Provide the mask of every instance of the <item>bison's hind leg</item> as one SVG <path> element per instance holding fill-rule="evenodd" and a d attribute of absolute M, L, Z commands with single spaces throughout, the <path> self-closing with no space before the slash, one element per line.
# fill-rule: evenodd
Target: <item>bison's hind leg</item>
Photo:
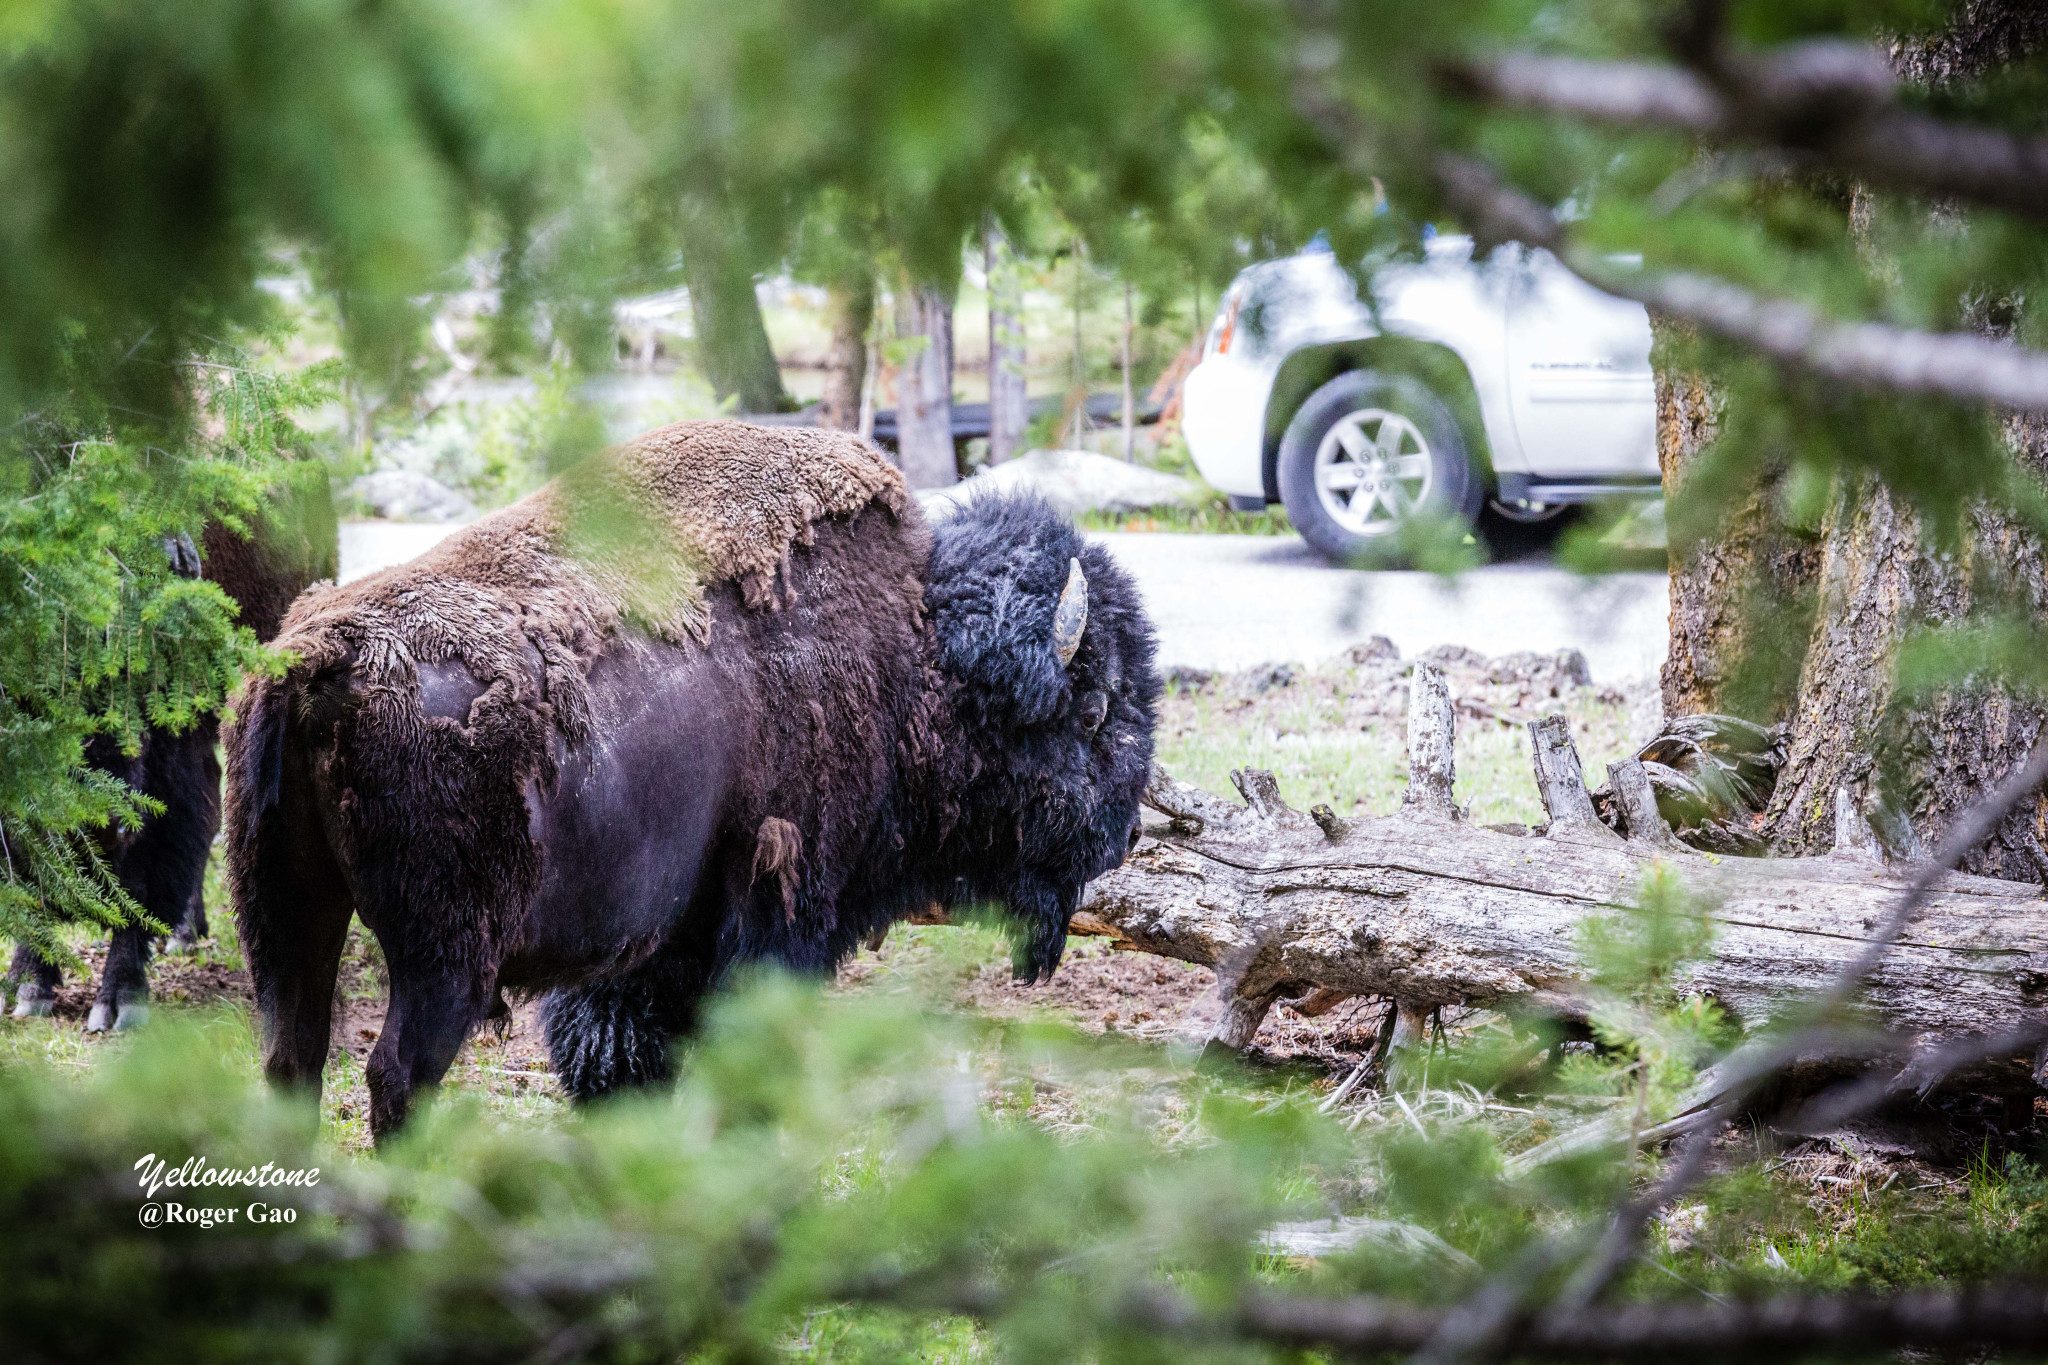
<path fill-rule="evenodd" d="M 542 1003 L 545 1031 L 552 1065 L 564 1089 L 577 1101 L 592 1100 L 622 1089 L 662 1083 L 672 1077 L 672 1048 L 677 1038 L 692 1028 L 703 987 L 685 967 L 659 956 L 654 961 L 624 976 L 551 992 Z"/>

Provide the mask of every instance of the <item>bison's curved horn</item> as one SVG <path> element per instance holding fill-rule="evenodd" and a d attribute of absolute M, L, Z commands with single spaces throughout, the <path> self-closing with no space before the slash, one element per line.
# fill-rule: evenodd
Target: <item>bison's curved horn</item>
<path fill-rule="evenodd" d="M 1070 570 L 1066 584 L 1055 610 L 1052 635 L 1054 647 L 1062 667 L 1068 666 L 1078 651 L 1085 628 L 1088 614 L 1087 583 L 1077 557 L 1070 560 Z"/>

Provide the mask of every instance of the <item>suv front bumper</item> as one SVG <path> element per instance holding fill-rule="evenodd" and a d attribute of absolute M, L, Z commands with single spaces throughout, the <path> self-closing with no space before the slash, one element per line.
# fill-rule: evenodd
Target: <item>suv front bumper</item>
<path fill-rule="evenodd" d="M 1223 493 L 1245 499 L 1257 498 L 1263 507 L 1268 492 L 1264 483 L 1265 423 L 1275 372 L 1233 361 L 1227 356 L 1210 356 L 1195 366 L 1184 381 L 1182 430 L 1193 461 L 1204 479 Z"/>

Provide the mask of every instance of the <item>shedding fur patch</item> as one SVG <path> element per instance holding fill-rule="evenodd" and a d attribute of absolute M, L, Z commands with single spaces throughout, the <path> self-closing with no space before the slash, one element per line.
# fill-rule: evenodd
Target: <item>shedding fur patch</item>
<path fill-rule="evenodd" d="M 420 664 L 462 664 L 479 685 L 471 723 L 540 710 L 572 744 L 588 736 L 591 725 L 583 670 L 628 625 L 669 642 L 706 638 L 711 619 L 705 589 L 721 581 L 736 582 L 749 606 L 770 609 L 793 545 L 813 543 L 815 523 L 878 503 L 900 517 L 910 505 L 902 477 L 879 450 L 848 433 L 808 428 L 767 428 L 722 420 L 676 423 L 599 454 L 525 499 L 458 532 L 418 559 L 345 586 L 316 586 L 295 602 L 276 644 L 299 655 L 298 678 L 346 667 L 355 688 L 393 721 L 377 692 L 418 695 Z M 435 723 L 408 704 L 411 725 Z"/>
<path fill-rule="evenodd" d="M 752 868 L 752 880 L 757 882 L 764 876 L 774 877 L 779 887 L 785 923 L 794 924 L 800 864 L 803 848 L 802 831 L 792 822 L 776 817 L 768 817 L 759 825 Z"/>

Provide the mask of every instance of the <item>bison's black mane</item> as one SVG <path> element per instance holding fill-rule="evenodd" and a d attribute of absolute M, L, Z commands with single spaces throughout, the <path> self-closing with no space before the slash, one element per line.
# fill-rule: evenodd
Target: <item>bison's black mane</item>
<path fill-rule="evenodd" d="M 1030 935 L 1019 975 L 1042 980 L 1057 968 L 1072 905 L 1058 898 L 1055 886 L 1083 883 L 1121 863 L 1150 761 L 1159 683 L 1154 663 L 1156 643 L 1135 586 L 1100 545 L 1089 543 L 1043 499 L 1033 495 L 983 496 L 938 529 L 925 598 L 954 717 L 981 770 L 959 785 L 959 832 L 944 845 L 955 882 L 940 901 L 1001 900 Z M 1066 668 L 1044 645 L 1071 559 L 1079 559 L 1088 585 L 1088 619 L 1080 650 Z M 1076 709 L 1092 691 L 1108 699 L 1104 720 L 1092 733 L 1083 729 Z M 1014 842 L 975 837 L 1006 828 L 1014 831 Z"/>

